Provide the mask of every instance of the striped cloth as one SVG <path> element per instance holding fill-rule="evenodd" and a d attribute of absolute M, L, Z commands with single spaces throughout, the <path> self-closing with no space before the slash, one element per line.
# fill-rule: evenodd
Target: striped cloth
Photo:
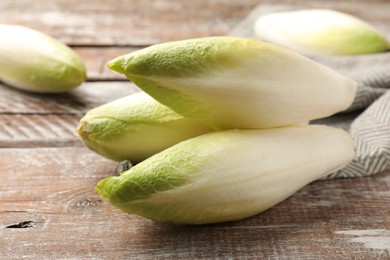
<path fill-rule="evenodd" d="M 358 91 L 355 100 L 348 110 L 328 118 L 316 120 L 311 122 L 313 124 L 323 124 L 344 129 L 349 132 L 353 138 L 355 143 L 356 155 L 355 159 L 347 166 L 330 174 L 325 178 L 335 178 L 360 177 L 372 175 L 390 169 L 390 89 L 390 56 L 390 52 L 378 54 L 353 56 L 314 56 L 310 56 L 309 58 L 327 66 L 352 79 L 358 82 Z M 276 11 L 292 10 L 291 6 L 271 5 L 261 5 L 256 8 L 235 28 L 231 31 L 230 36 L 252 38 L 256 38 L 253 30 L 253 26 L 257 18 L 261 15 Z"/>
<path fill-rule="evenodd" d="M 355 99 L 351 107 L 345 112 L 332 117 L 314 121 L 311 123 L 318 123 L 341 128 L 348 130 L 355 142 L 356 156 L 353 162 L 337 172 L 328 175 L 328 178 L 343 177 L 355 177 L 366 176 L 381 172 L 390 168 L 390 89 L 390 52 L 373 55 L 365 55 L 360 57 L 328 58 L 315 59 L 321 63 L 327 65 L 358 82 L 358 91 Z M 347 61 L 350 66 L 342 67 Z M 367 59 L 367 66 L 362 66 L 365 62 Z M 369 64 L 372 62 L 376 64 Z"/>

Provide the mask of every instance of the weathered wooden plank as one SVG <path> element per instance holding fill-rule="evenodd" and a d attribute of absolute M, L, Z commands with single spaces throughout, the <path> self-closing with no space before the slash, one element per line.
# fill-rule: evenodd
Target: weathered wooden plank
<path fill-rule="evenodd" d="M 22 24 L 40 30 L 53 36 L 71 45 L 108 45 L 143 46 L 165 41 L 213 35 L 224 35 L 247 14 L 255 4 L 255 0 L 232 1 L 224 0 L 209 1 L 205 0 L 195 1 L 188 1 L 174 0 L 168 1 L 138 0 L 114 2 L 107 0 L 98 1 L 59 0 L 48 2 L 44 0 L 29 1 L 17 0 L 1 0 L 0 5 L 0 23 Z"/>
<path fill-rule="evenodd" d="M 225 35 L 245 17 L 259 2 L 255 0 L 243 0 L 239 1 L 223 0 L 210 1 L 206 0 L 191 1 L 173 0 L 143 0 L 121 1 L 114 4 L 109 0 L 96 1 L 58 0 L 48 3 L 44 0 L 29 1 L 19 0 L 1 0 L 0 5 L 0 23 L 22 24 L 47 33 L 71 45 L 99 46 L 146 46 L 160 42 L 216 35 Z M 356 0 L 345 1 L 329 0 L 325 1 L 295 0 L 279 0 L 278 4 L 290 4 L 297 7 L 310 8 L 332 8 L 354 14 L 372 23 L 389 35 L 390 30 L 387 25 L 390 21 L 388 14 L 390 4 L 387 0 L 375 1 Z M 274 0 L 262 0 L 261 3 L 268 3 L 275 4 Z"/>
<path fill-rule="evenodd" d="M 79 116 L 71 115 L 48 115 L 50 114 L 42 115 L 31 115 L 13 114 L 1 115 L 0 113 L 0 148 L 9 147 L 29 147 L 74 146 L 81 145 L 81 144 L 76 135 L 76 127 L 79 121 Z"/>
<path fill-rule="evenodd" d="M 68 93 L 56 94 L 43 94 L 20 91 L 11 87 L 0 84 L 0 114 L 77 114 L 75 115 L 83 114 L 90 109 L 97 106 L 121 97 L 140 91 L 134 84 L 128 81 L 121 82 L 87 82 L 83 84 L 78 88 Z"/>
<path fill-rule="evenodd" d="M 82 145 L 76 135 L 76 128 L 82 116 L 91 109 L 118 98 L 134 93 L 140 90 L 135 85 L 129 82 L 87 82 L 74 91 L 64 94 L 52 95 L 31 93 L 20 91 L 14 89 L 0 84 L 0 147 L 20 147 L 77 146 Z"/>
<path fill-rule="evenodd" d="M 321 181 L 309 185 L 285 201 L 263 213 L 245 220 L 236 222 L 202 226 L 176 226 L 166 223 L 156 222 L 121 212 L 99 198 L 93 189 L 97 181 L 112 174 L 115 163 L 102 158 L 81 147 L 67 148 L 9 149 L 0 149 L 0 170 L 2 177 L 0 184 L 0 250 L 2 259 L 154 259 L 159 257 L 168 259 L 207 258 L 310 259 L 388 259 L 390 250 L 390 172 L 368 178 Z"/>

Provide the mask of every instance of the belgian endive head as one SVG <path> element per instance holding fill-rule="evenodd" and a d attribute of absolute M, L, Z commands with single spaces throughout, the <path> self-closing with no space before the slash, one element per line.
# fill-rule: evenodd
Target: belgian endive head
<path fill-rule="evenodd" d="M 323 126 L 308 125 L 262 130 L 231 130 L 215 132 L 192 138 L 171 147 L 151 157 L 118 176 L 102 179 L 95 188 L 101 196 L 123 211 L 153 219 L 185 224 L 202 224 L 238 220 L 252 216 L 269 208 L 285 199 L 307 184 L 332 172 L 349 163 L 354 157 L 354 146 L 351 137 L 342 130 Z"/>
<path fill-rule="evenodd" d="M 156 101 L 144 92 L 139 92 L 110 102 L 92 109 L 81 119 L 77 129 L 78 134 L 82 142 L 91 150 L 103 156 L 116 161 L 129 160 L 133 163 L 137 163 L 181 141 L 212 131 L 210 128 L 201 125 L 180 115 Z"/>
<path fill-rule="evenodd" d="M 0 24 L 0 80 L 7 84 L 16 88 L 33 92 L 52 93 L 57 93 L 69 91 L 75 88 L 85 81 L 86 77 L 86 69 L 83 61 L 72 49 L 60 41 L 50 36 L 38 31 L 23 26 L 3 24 Z"/>
<path fill-rule="evenodd" d="M 228 37 L 210 37 L 158 44 L 114 59 L 108 64 L 111 69 L 124 74 L 144 91 L 163 104 L 185 117 L 196 121 L 217 130 L 230 129 L 254 129 L 284 126 L 308 121 L 314 119 L 328 116 L 348 108 L 354 99 L 356 88 L 356 83 L 328 68 L 293 52 L 269 43 L 248 39 Z"/>
<path fill-rule="evenodd" d="M 332 55 L 360 55 L 384 52 L 390 48 L 390 44 L 381 32 L 366 22 L 358 18 L 351 15 L 333 10 L 321 9 L 309 9 L 305 10 L 297 10 L 277 12 L 262 15 L 257 20 L 254 26 L 255 33 L 261 39 L 278 44 L 292 50 L 307 54 Z"/>

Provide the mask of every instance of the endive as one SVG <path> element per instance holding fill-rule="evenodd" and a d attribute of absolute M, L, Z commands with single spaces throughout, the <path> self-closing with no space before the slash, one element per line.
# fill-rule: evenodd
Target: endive
<path fill-rule="evenodd" d="M 326 67 L 312 61 L 302 56 L 269 43 L 248 39 L 228 37 L 211 37 L 158 44 L 117 58 L 109 62 L 109 67 L 113 70 L 124 74 L 142 89 L 157 100 L 185 117 L 195 120 L 216 130 L 231 129 L 247 129 L 270 128 L 294 124 L 328 116 L 345 109 L 352 103 L 356 90 L 356 83 Z"/>
<path fill-rule="evenodd" d="M 86 78 L 86 71 L 84 63 L 78 55 L 70 48 L 61 42 L 47 35 L 32 29 L 23 26 L 0 24 L 0 80 L 9 85 L 19 89 L 35 92 L 55 93 L 68 91 L 73 89 L 82 83 Z"/>
<path fill-rule="evenodd" d="M 184 141 L 151 157 L 118 176 L 104 179 L 98 183 L 96 188 L 100 195 L 122 210 L 149 218 L 184 224 L 200 224 L 239 220 L 259 213 L 282 201 L 307 184 L 349 163 L 354 158 L 354 147 L 350 136 L 342 130 L 318 125 L 307 125 L 261 130 L 230 130 L 210 133 Z"/>
<path fill-rule="evenodd" d="M 139 92 L 111 102 L 90 110 L 81 120 L 77 130 L 81 140 L 88 148 L 103 156 L 118 161 L 129 160 L 133 163 L 139 162 L 183 140 L 212 131 L 212 130 L 183 117 L 165 106 L 156 101 L 144 92 Z"/>
<path fill-rule="evenodd" d="M 272 42 L 299 52 L 311 54 L 342 55 L 353 55 L 375 53 L 382 52 L 390 48 L 390 45 L 383 35 L 375 28 L 362 20 L 347 14 L 332 10 L 320 9 L 307 10 L 300 10 L 270 13 L 259 17 L 256 22 L 254 27 L 256 35 L 261 39 Z"/>

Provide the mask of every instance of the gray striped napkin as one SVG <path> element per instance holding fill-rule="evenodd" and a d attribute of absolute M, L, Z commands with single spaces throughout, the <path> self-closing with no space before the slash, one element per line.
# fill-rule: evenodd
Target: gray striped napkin
<path fill-rule="evenodd" d="M 355 159 L 347 166 L 337 171 L 330 174 L 325 178 L 356 177 L 369 176 L 390 169 L 390 90 L 388 91 L 390 87 L 390 52 L 369 55 L 351 56 L 310 56 L 309 58 L 321 63 L 358 82 L 358 90 L 357 95 L 352 105 L 348 110 L 328 118 L 313 121 L 312 124 L 325 124 L 330 126 L 342 128 L 349 132 L 353 138 L 355 143 L 356 155 Z M 283 11 L 297 9 L 296 7 L 277 5 L 261 5 L 256 8 L 235 28 L 231 31 L 230 36 L 252 38 L 256 39 L 253 29 L 254 23 L 258 17 L 267 13 L 278 11 Z"/>

